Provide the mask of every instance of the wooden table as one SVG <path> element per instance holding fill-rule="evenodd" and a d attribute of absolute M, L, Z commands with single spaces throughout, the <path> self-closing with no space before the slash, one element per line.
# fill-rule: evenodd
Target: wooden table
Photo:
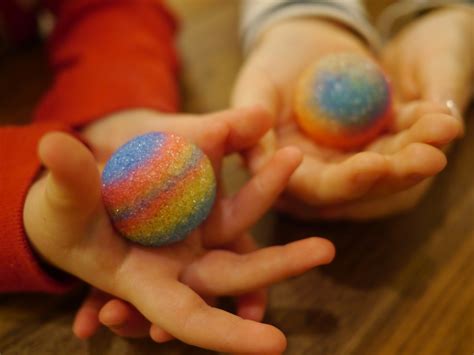
<path fill-rule="evenodd" d="M 282 244 L 308 234 L 326 236 L 337 246 L 337 256 L 334 263 L 273 287 L 266 321 L 282 329 L 289 338 L 288 355 L 401 354 L 423 355 L 472 354 L 474 347 L 474 111 L 470 110 L 465 138 L 455 146 L 449 157 L 449 166 L 439 177 L 428 195 L 417 208 L 405 215 L 371 223 L 303 223 L 270 213 L 257 227 L 256 232 L 262 244 Z M 175 342 L 160 346 L 146 340 L 127 340 L 119 338 L 104 330 L 87 342 L 76 340 L 71 333 L 72 318 L 84 293 L 80 290 L 68 296 L 29 295 L 0 295 L 0 351 L 2 355 L 26 354 L 111 355 L 159 354 L 208 354 L 212 353 Z M 174 0 L 173 4 L 182 18 L 184 28 L 180 40 L 184 62 L 183 86 L 187 111 L 204 112 L 224 108 L 241 59 L 236 35 L 238 2 L 229 0 Z M 0 59 L 0 122 L 25 122 L 30 116 L 32 108 L 46 85 L 47 77 L 39 48 L 34 47 Z M 227 170 L 245 177 L 233 158 L 227 163 Z"/>

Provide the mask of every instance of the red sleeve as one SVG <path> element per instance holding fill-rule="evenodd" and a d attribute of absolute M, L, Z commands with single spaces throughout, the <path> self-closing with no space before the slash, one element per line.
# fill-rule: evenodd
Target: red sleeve
<path fill-rule="evenodd" d="M 0 292 L 30 291 L 60 292 L 69 288 L 71 280 L 51 276 L 35 257 L 24 231 L 22 214 L 26 194 L 40 167 L 36 152 L 38 141 L 47 131 L 82 125 L 118 110 L 143 107 L 164 111 L 176 111 L 178 106 L 177 71 L 178 64 L 172 41 L 175 25 L 171 16 L 158 0 L 65 0 L 48 2 L 57 16 L 57 24 L 49 44 L 50 63 L 53 70 L 53 84 L 42 100 L 35 114 L 35 123 L 27 127 L 0 127 Z"/>
<path fill-rule="evenodd" d="M 36 112 L 35 119 L 41 121 L 59 120 L 77 126 L 91 121 L 116 111 L 131 108 L 148 108 L 167 112 L 176 111 L 178 107 L 177 60 L 173 39 L 175 28 L 174 20 L 159 0 L 64 0 L 62 1 L 50 1 L 52 10 L 57 14 L 58 20 L 49 44 L 49 60 L 55 74 L 53 85 L 44 97 Z"/>
<path fill-rule="evenodd" d="M 39 163 L 36 152 L 39 139 L 47 132 L 53 130 L 67 130 L 63 125 L 55 123 L 37 123 L 26 126 L 8 126 L 0 128 L 0 292 L 23 291 L 35 291 L 60 292 L 69 288 L 72 280 L 56 278 L 49 275 L 40 265 L 25 235 L 23 224 L 23 206 L 28 189 L 38 173 Z"/>

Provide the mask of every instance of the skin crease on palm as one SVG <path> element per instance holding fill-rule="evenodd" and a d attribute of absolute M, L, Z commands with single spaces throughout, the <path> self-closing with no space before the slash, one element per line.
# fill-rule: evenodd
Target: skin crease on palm
<path fill-rule="evenodd" d="M 462 108 L 465 100 L 458 100 L 458 91 L 449 90 L 442 99 L 435 100 L 435 90 L 426 80 L 431 77 L 439 77 L 440 70 L 445 76 L 458 78 L 464 96 L 469 90 L 466 84 L 472 76 L 469 59 L 469 46 L 459 46 L 469 40 L 465 21 L 443 18 L 449 14 L 438 14 L 439 18 L 433 19 L 428 16 L 395 38 L 385 49 L 385 53 L 396 52 L 399 57 L 409 56 L 418 58 L 416 65 L 422 69 L 425 53 L 432 53 L 433 57 L 438 49 L 444 55 L 445 68 L 437 68 L 434 64 L 422 72 L 415 68 L 409 70 L 420 73 L 420 91 L 409 97 L 400 92 L 399 85 L 407 80 L 407 73 L 398 74 L 406 61 L 401 59 L 387 66 L 385 59 L 382 63 L 394 87 L 395 115 L 393 123 L 387 132 L 359 151 L 343 152 L 317 145 L 300 131 L 292 115 L 292 95 L 295 84 L 301 74 L 310 64 L 329 53 L 340 52 L 349 52 L 361 54 L 375 60 L 362 41 L 344 27 L 326 20 L 308 19 L 289 20 L 275 25 L 263 34 L 250 53 L 237 81 L 232 100 L 234 106 L 259 105 L 266 108 L 275 118 L 274 129 L 261 140 L 260 144 L 246 154 L 250 168 L 255 171 L 271 157 L 275 149 L 290 145 L 299 147 L 304 154 L 303 162 L 292 177 L 285 194 L 276 206 L 300 218 L 327 218 L 368 219 L 393 214 L 410 208 L 418 201 L 429 184 L 430 178 L 440 172 L 446 165 L 446 158 L 443 150 L 448 143 L 461 135 L 463 123 L 444 105 L 447 98 L 452 99 Z M 432 41 L 433 31 L 442 32 L 443 44 Z M 456 56 L 447 56 L 450 47 L 454 47 Z M 443 26 L 433 29 L 437 22 L 443 22 Z M 462 60 L 463 66 L 458 67 L 458 55 Z M 443 85 L 438 83 L 436 87 L 443 91 Z"/>
<path fill-rule="evenodd" d="M 330 262 L 334 256 L 334 248 L 330 242 L 320 238 L 307 238 L 289 244 L 256 250 L 248 230 L 265 212 L 284 188 L 289 178 L 301 161 L 301 154 L 297 149 L 289 147 L 278 151 L 269 163 L 233 196 L 227 197 L 220 191 L 209 218 L 184 241 L 162 248 L 148 248 L 131 243 L 117 235 L 110 222 L 101 201 L 99 168 L 116 148 L 138 134 L 148 130 L 174 131 L 200 146 L 210 158 L 214 168 L 218 173 L 223 156 L 253 146 L 270 126 L 271 120 L 265 112 L 259 109 L 241 109 L 196 117 L 191 115 L 160 115 L 145 111 L 125 112 L 94 123 L 83 132 L 83 137 L 96 156 L 97 160 L 85 146 L 70 136 L 59 132 L 46 135 L 39 144 L 39 156 L 48 172 L 34 183 L 27 195 L 24 213 L 25 229 L 33 246 L 44 261 L 75 276 L 114 298 L 111 302 L 103 305 L 112 308 L 112 316 L 119 316 L 122 308 L 134 320 L 124 335 L 142 335 L 145 330 L 155 341 L 163 341 L 175 337 L 189 344 L 218 351 L 252 353 L 281 353 L 286 346 L 286 338 L 277 328 L 260 322 L 265 304 L 265 296 L 262 289 L 273 283 L 304 272 L 316 266 Z M 79 312 L 75 327 L 77 334 L 83 337 L 92 334 L 98 324 L 98 313 L 90 312 L 91 307 L 84 306 Z M 238 316 L 211 306 L 215 297 L 226 295 L 237 297 Z M 107 295 L 96 291 L 95 300 Z M 107 307 L 101 313 L 107 321 Z M 117 140 L 112 142 L 104 138 L 111 136 Z"/>
<path fill-rule="evenodd" d="M 382 64 L 391 79 L 396 98 L 396 117 L 390 132 L 364 149 L 364 154 L 344 153 L 318 146 L 301 134 L 291 118 L 291 94 L 295 79 L 309 63 L 326 54 L 336 51 L 348 51 L 370 56 L 364 45 L 344 28 L 330 22 L 314 20 L 292 21 L 276 26 L 266 33 L 251 53 L 240 75 L 233 96 L 233 106 L 259 105 L 278 117 L 274 132 L 266 136 L 257 147 L 248 152 L 247 157 L 251 168 L 255 171 L 267 161 L 277 147 L 296 144 L 305 154 L 305 160 L 278 207 L 301 218 L 333 218 L 366 219 L 393 214 L 413 207 L 428 189 L 434 175 L 444 167 L 446 159 L 443 153 L 451 141 L 462 134 L 462 120 L 445 107 L 445 102 L 452 99 L 462 113 L 469 101 L 473 74 L 473 15 L 464 10 L 448 9 L 434 12 L 409 26 L 390 41 L 381 53 Z M 125 336 L 147 336 L 150 325 L 130 304 L 93 290 L 76 317 L 76 330 L 84 325 L 90 335 L 99 325 L 99 320 L 117 334 Z M 165 341 L 173 338 L 156 326 L 152 326 L 155 340 Z M 263 315 L 264 301 L 257 307 L 254 303 L 251 309 L 260 309 L 259 315 Z M 317 180 L 322 187 L 315 189 Z M 428 57 L 438 59 L 426 61 Z"/>

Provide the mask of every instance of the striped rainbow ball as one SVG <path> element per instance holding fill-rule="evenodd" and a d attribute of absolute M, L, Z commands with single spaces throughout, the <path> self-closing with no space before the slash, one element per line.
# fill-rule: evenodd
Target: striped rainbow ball
<path fill-rule="evenodd" d="M 161 246 L 184 240 L 189 233 L 203 222 L 211 211 L 216 194 L 216 179 L 209 159 L 198 147 L 179 136 L 171 133 L 154 132 L 136 137 L 118 149 L 107 163 L 102 174 L 102 194 L 105 207 L 117 231 L 130 240 L 146 246 Z"/>
<path fill-rule="evenodd" d="M 303 74 L 297 85 L 294 102 L 295 117 L 302 130 L 320 144 L 339 149 L 353 149 L 366 144 L 376 137 L 389 124 L 392 117 L 391 91 L 389 84 L 382 71 L 375 63 L 365 57 L 356 54 L 340 53 L 326 56 L 311 67 Z"/>

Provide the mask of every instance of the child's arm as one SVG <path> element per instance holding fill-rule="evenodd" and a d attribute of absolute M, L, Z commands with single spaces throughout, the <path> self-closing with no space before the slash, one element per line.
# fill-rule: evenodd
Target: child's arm
<path fill-rule="evenodd" d="M 25 235 L 23 223 L 23 211 L 24 203 L 28 190 L 38 174 L 40 163 L 37 157 L 37 144 L 40 138 L 48 131 L 61 129 L 67 131 L 67 127 L 59 123 L 52 122 L 50 123 L 37 123 L 24 126 L 8 126 L 0 127 L 0 292 L 17 291 L 35 291 L 58 292 L 65 291 L 70 285 L 71 278 L 59 279 L 51 276 L 44 270 L 35 256 Z"/>
<path fill-rule="evenodd" d="M 0 252 L 0 291 L 59 291 L 64 289 L 62 283 L 48 276 L 37 262 L 24 235 L 22 217 L 23 206 L 26 193 L 38 173 L 40 165 L 35 151 L 40 137 L 50 130 L 63 130 L 70 131 L 72 127 L 79 127 L 119 110 L 144 107 L 162 111 L 173 111 L 177 109 L 178 99 L 176 79 L 177 71 L 177 60 L 172 41 L 175 25 L 169 13 L 157 0 L 83 0 L 65 1 L 48 1 L 50 7 L 57 16 L 57 23 L 49 44 L 49 57 L 53 72 L 53 83 L 38 107 L 33 125 L 21 127 L 0 127 L 1 157 L 0 186 L 1 192 L 0 237 L 2 248 Z"/>

